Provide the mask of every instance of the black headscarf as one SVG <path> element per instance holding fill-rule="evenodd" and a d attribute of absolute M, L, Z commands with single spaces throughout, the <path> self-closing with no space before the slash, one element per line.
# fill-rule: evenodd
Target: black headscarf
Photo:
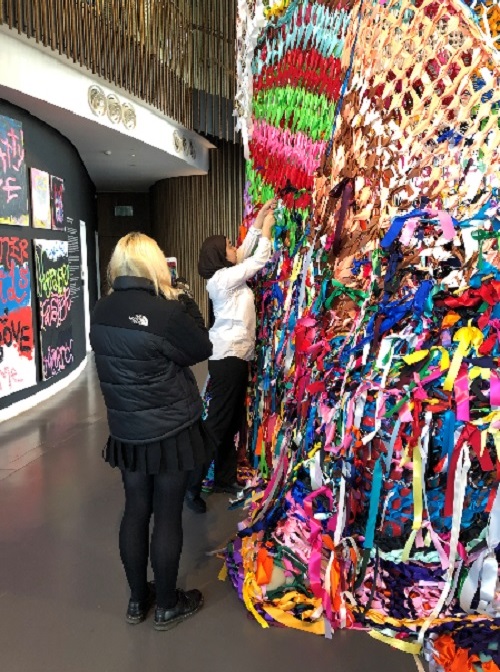
<path fill-rule="evenodd" d="M 235 265 L 226 259 L 226 237 L 222 235 L 214 235 L 207 238 L 203 243 L 200 251 L 198 263 L 198 271 L 201 277 L 208 280 L 220 269 L 230 267 Z"/>

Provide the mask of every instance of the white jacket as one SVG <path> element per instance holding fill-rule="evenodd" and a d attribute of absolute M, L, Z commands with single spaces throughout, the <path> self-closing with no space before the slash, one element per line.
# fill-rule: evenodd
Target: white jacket
<path fill-rule="evenodd" d="M 213 353 L 210 359 L 217 360 L 232 356 L 248 361 L 253 360 L 256 334 L 256 318 L 253 291 L 245 283 L 265 266 L 271 255 L 271 241 L 261 236 L 261 230 L 252 226 L 248 231 L 243 243 L 237 250 L 237 264 L 231 267 L 220 269 L 207 281 L 207 290 L 212 301 L 215 318 L 214 324 L 208 333 L 213 346 Z"/>

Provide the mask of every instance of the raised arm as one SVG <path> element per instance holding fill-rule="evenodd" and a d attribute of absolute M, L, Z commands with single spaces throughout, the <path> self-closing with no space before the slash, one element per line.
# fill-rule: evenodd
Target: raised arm
<path fill-rule="evenodd" d="M 237 250 L 237 263 L 240 264 L 247 258 L 252 254 L 262 233 L 261 229 L 257 229 L 255 226 L 251 226 L 248 230 L 244 240 L 241 246 Z"/>
<path fill-rule="evenodd" d="M 256 228 L 261 230 L 262 229 L 267 216 L 271 213 L 274 213 L 274 211 L 277 206 L 277 199 L 273 198 L 267 201 L 262 207 L 257 215 L 253 225 Z"/>
<path fill-rule="evenodd" d="M 276 207 L 277 203 L 276 199 L 271 199 L 265 203 L 259 211 L 253 224 L 249 229 L 245 238 L 241 246 L 237 250 L 237 261 L 240 263 L 252 254 L 261 235 L 264 222 L 266 217 L 269 213 L 273 212 Z"/>
<path fill-rule="evenodd" d="M 265 217 L 262 229 L 262 233 L 256 248 L 254 254 L 233 267 L 222 269 L 218 272 L 217 285 L 224 289 L 230 289 L 242 284 L 251 278 L 264 267 L 271 255 L 271 232 L 274 221 L 274 215 L 272 209 Z"/>

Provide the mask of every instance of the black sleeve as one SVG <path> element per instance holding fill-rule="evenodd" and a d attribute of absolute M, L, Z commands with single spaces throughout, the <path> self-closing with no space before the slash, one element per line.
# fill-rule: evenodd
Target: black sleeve
<path fill-rule="evenodd" d="M 185 301 L 176 301 L 174 310 L 163 340 L 165 355 L 179 366 L 191 366 L 209 358 L 212 353 L 212 345 L 206 328 L 195 302 L 191 300 L 193 305 L 188 309 Z M 190 314 L 196 310 L 198 318 Z"/>
<path fill-rule="evenodd" d="M 199 327 L 206 330 L 204 319 L 200 312 L 199 308 L 194 299 L 188 294 L 183 293 L 179 295 L 179 299 L 185 306 L 189 315 L 194 319 Z"/>

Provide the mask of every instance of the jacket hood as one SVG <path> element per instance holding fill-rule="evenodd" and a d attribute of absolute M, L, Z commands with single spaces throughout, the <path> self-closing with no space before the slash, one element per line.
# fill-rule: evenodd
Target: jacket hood
<path fill-rule="evenodd" d="M 146 278 L 133 276 L 117 276 L 113 283 L 113 291 L 132 290 L 140 289 L 148 291 L 153 294 L 156 294 L 153 282 Z"/>

